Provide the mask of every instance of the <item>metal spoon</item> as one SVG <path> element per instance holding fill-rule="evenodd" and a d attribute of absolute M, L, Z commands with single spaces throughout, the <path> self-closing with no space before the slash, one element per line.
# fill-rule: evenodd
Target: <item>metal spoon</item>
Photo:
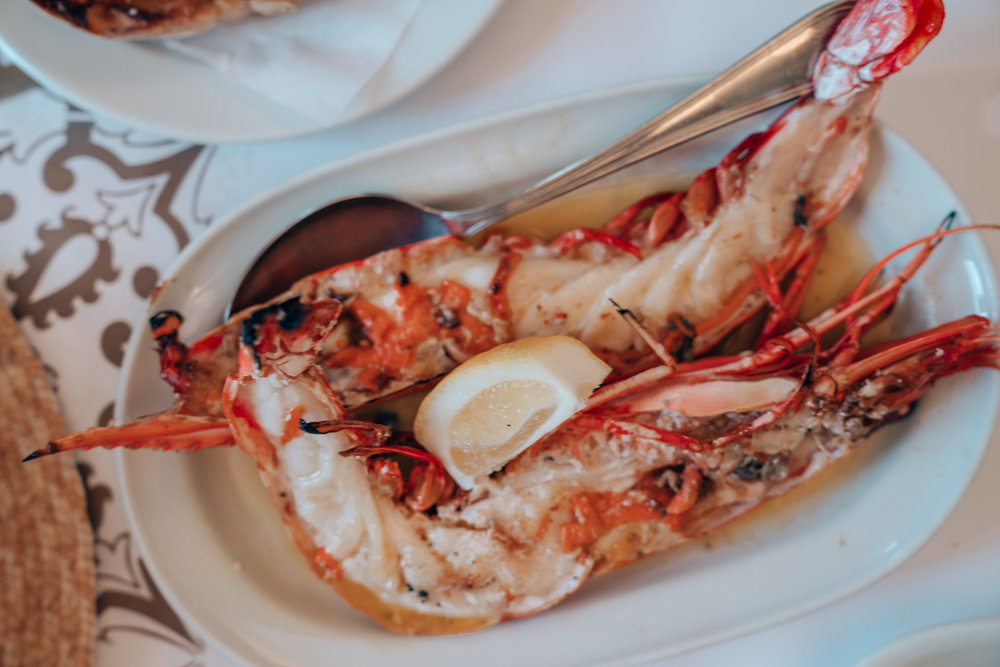
<path fill-rule="evenodd" d="M 813 64 L 837 25 L 854 5 L 854 0 L 844 0 L 823 6 L 786 29 L 681 102 L 596 155 L 566 167 L 515 196 L 500 203 L 461 210 L 443 210 L 386 195 L 366 194 L 343 197 L 327 204 L 298 222 L 272 242 L 256 259 L 244 275 L 230 305 L 230 313 L 278 295 L 294 281 L 319 270 L 365 257 L 377 252 L 449 232 L 459 237 L 471 236 L 498 221 L 541 204 L 641 160 L 706 133 L 801 96 L 813 89 L 810 77 Z"/>

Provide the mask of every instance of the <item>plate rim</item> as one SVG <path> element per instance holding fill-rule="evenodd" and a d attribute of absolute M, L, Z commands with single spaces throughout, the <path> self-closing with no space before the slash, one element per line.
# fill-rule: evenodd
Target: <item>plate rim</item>
<path fill-rule="evenodd" d="M 928 643 L 941 642 L 952 644 L 959 638 L 964 639 L 971 633 L 978 637 L 991 633 L 989 637 L 994 639 L 994 644 L 1000 649 L 1000 615 L 976 616 L 963 619 L 932 623 L 901 634 L 885 643 L 860 661 L 856 667 L 904 667 L 908 664 L 900 661 L 913 655 L 914 650 L 926 648 Z"/>
<path fill-rule="evenodd" d="M 148 103 L 140 103 L 140 108 L 122 108 L 122 104 L 110 103 L 80 82 L 54 72 L 52 65 L 39 64 L 38 56 L 52 40 L 40 40 L 36 43 L 15 31 L 20 22 L 0 20 L 0 47 L 14 64 L 45 88 L 81 107 L 123 126 L 194 144 L 234 144 L 288 140 L 336 128 L 374 113 L 398 101 L 429 81 L 464 51 L 498 11 L 504 0 L 462 0 L 462 12 L 448 12 L 452 21 L 456 16 L 465 29 L 448 31 L 455 36 L 453 40 L 435 40 L 429 30 L 434 15 L 446 8 L 448 0 L 422 0 L 398 47 L 373 78 L 390 77 L 394 62 L 406 63 L 406 53 L 434 51 L 437 43 L 447 45 L 421 69 L 419 75 L 391 85 L 387 94 L 384 90 L 368 101 L 367 87 L 331 122 L 320 122 L 263 96 L 216 72 L 209 66 L 167 51 L 158 46 L 156 41 L 105 40 L 46 15 L 32 0 L 18 0 L 0 4 L 0 16 L 21 14 L 20 21 L 42 19 L 52 22 L 56 35 L 59 31 L 82 44 L 98 39 L 99 49 L 110 43 L 133 49 L 132 53 L 154 49 L 158 55 L 142 56 L 147 59 L 179 63 L 182 71 L 195 76 L 203 83 L 215 83 L 232 108 L 239 101 L 263 110 L 268 121 L 254 120 L 257 130 L 242 128 L 235 124 L 212 130 L 172 121 L 167 114 L 155 111 L 150 119 Z M 34 11 L 39 17 L 29 17 Z"/>
<path fill-rule="evenodd" d="M 701 81 L 701 77 L 685 76 L 651 80 L 594 90 L 503 112 L 408 138 L 319 166 L 274 187 L 224 216 L 182 251 L 164 274 L 164 280 L 169 280 L 188 261 L 188 257 L 263 203 L 300 189 L 332 172 L 338 172 L 358 163 L 376 159 L 387 154 L 414 149 L 446 138 L 574 105 L 597 102 L 622 95 L 640 94 L 687 87 Z M 949 502 L 939 505 L 940 512 L 924 535 L 907 550 L 894 552 L 882 566 L 857 579 L 852 586 L 838 588 L 828 594 L 765 616 L 738 630 L 724 631 L 620 658 L 631 663 L 649 661 L 712 644 L 763 629 L 827 606 L 873 584 L 900 566 L 933 537 L 961 499 L 988 446 L 997 415 L 991 415 L 989 422 L 982 425 L 986 434 L 976 449 L 970 467 L 971 473 Z M 246 658 L 218 640 L 195 619 L 174 595 L 155 563 L 147 558 L 147 564 L 176 611 L 215 648 L 234 660 L 244 662 Z M 878 132 L 912 151 L 937 177 L 954 199 L 959 216 L 971 220 L 963 204 L 948 181 L 923 154 L 897 132 L 876 119 Z M 143 554 L 147 554 L 146 544 L 138 530 L 126 479 L 129 453 L 119 450 L 115 454 L 118 483 L 129 524 Z M 988 293 L 993 295 L 993 305 L 998 307 L 997 273 L 978 231 L 966 235 L 978 256 L 977 265 L 988 280 Z M 122 365 L 122 372 L 116 394 L 115 417 L 119 419 L 127 388 L 125 369 L 131 366 L 145 330 L 144 326 L 134 327 Z M 1000 394 L 1000 377 L 989 380 L 988 390 L 994 398 Z"/>

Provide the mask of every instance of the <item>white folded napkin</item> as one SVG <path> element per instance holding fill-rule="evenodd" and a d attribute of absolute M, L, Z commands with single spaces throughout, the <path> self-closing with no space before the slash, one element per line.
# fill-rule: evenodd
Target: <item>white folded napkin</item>
<path fill-rule="evenodd" d="M 313 0 L 302 5 L 294 12 L 278 16 L 256 17 L 216 28 L 206 34 L 184 39 L 164 40 L 168 49 L 200 61 L 257 92 L 320 122 L 333 123 L 392 56 L 420 4 L 420 0 Z"/>

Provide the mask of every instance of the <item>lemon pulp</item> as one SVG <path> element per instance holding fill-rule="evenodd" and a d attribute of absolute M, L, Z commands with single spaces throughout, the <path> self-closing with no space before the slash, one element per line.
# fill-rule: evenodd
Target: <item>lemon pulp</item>
<path fill-rule="evenodd" d="M 513 452 L 515 456 L 555 410 L 556 392 L 550 385 L 539 381 L 512 380 L 498 383 L 474 396 L 452 423 L 450 436 L 452 440 L 452 459 L 456 466 L 467 474 L 473 474 L 489 466 L 495 461 L 508 457 Z"/>
<path fill-rule="evenodd" d="M 475 478 L 497 470 L 582 408 L 587 398 L 611 370 L 579 340 L 563 336 L 546 336 L 523 339 L 500 345 L 471 359 L 458 367 L 425 397 L 418 410 L 413 429 L 417 440 L 439 459 L 458 484 L 464 488 L 472 488 Z"/>

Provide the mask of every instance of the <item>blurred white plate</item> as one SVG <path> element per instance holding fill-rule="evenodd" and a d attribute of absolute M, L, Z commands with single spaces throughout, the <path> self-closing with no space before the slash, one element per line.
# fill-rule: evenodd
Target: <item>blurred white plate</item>
<path fill-rule="evenodd" d="M 956 622 L 924 629 L 902 637 L 890 643 L 860 663 L 857 667 L 938 667 L 944 665 L 951 665 L 959 667 L 995 667 L 1000 664 L 1000 617 L 990 617 Z"/>
<path fill-rule="evenodd" d="M 337 118 L 325 123 L 303 116 L 234 82 L 205 65 L 166 50 L 156 44 L 103 39 L 82 32 L 44 13 L 29 0 L 6 0 L 0 3 L 0 43 L 14 63 L 42 85 L 77 105 L 131 127 L 195 143 L 223 143 L 280 140 L 320 131 L 355 119 L 388 105 L 430 78 L 463 49 L 491 17 L 502 0 L 423 0 L 395 53 L 365 89 Z"/>
<path fill-rule="evenodd" d="M 852 593 L 893 569 L 927 540 L 957 502 L 984 452 L 1000 385 L 998 374 L 974 371 L 938 383 L 911 418 L 886 428 L 833 476 L 755 520 L 679 550 L 645 560 L 587 583 L 577 594 L 550 611 L 470 635 L 442 638 L 393 636 L 350 608 L 314 576 L 287 536 L 256 475 L 254 462 L 234 449 L 181 454 L 122 452 L 119 457 L 123 494 L 136 537 L 159 583 L 186 620 L 233 658 L 256 664 L 316 664 L 335 656 L 343 664 L 467 665 L 471 656 L 478 666 L 624 664 L 687 650 L 788 619 Z M 214 225 L 179 257 L 150 311 L 173 307 L 186 315 L 184 338 L 191 339 L 217 323 L 247 261 L 287 224 L 329 199 L 351 192 L 388 191 L 432 202 L 468 203 L 538 177 L 603 146 L 691 89 L 660 83 L 583 97 L 443 131 L 330 165 L 291 182 Z M 920 156 L 893 132 L 875 128 L 869 172 L 857 198 L 836 224 L 853 225 L 877 257 L 931 230 L 946 212 L 958 209 L 960 223 L 968 220 L 951 190 Z M 970 313 L 997 316 L 995 277 L 977 236 L 950 237 L 907 289 L 897 308 L 904 334 Z M 158 362 L 143 326 L 137 326 L 124 362 L 116 418 L 134 417 L 167 407 L 171 394 L 157 377 Z M 622 182 L 656 172 L 669 183 L 672 173 L 690 174 L 712 164 L 750 130 L 745 124 L 724 136 L 698 142 L 622 176 Z"/>

